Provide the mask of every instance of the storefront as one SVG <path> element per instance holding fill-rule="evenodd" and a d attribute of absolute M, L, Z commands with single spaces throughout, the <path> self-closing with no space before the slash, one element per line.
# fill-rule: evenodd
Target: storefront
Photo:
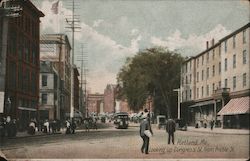
<path fill-rule="evenodd" d="M 222 118 L 222 127 L 225 128 L 234 128 L 238 129 L 243 128 L 249 129 L 249 103 L 250 99 L 249 95 L 248 97 L 244 97 L 236 98 L 231 99 L 218 113 Z"/>

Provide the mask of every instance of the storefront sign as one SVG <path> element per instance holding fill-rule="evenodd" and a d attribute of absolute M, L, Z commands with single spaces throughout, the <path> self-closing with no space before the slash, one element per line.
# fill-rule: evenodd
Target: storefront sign
<path fill-rule="evenodd" d="M 0 92 L 0 113 L 3 113 L 4 109 L 4 92 Z"/>

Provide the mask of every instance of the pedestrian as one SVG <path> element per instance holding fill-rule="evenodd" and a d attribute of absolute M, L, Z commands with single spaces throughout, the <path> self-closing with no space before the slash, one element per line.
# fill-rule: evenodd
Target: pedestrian
<path fill-rule="evenodd" d="M 11 137 L 11 117 L 9 116 L 7 116 L 6 121 L 6 128 L 7 136 L 10 137 Z"/>
<path fill-rule="evenodd" d="M 75 120 L 73 119 L 72 118 L 72 123 L 71 130 L 72 134 L 75 134 L 76 124 Z"/>
<path fill-rule="evenodd" d="M 170 141 L 172 137 L 172 142 L 174 145 L 174 135 L 176 124 L 174 120 L 170 118 L 170 119 L 167 120 L 166 127 L 166 131 L 168 134 L 168 144 L 170 144 Z"/>
<path fill-rule="evenodd" d="M 49 133 L 49 121 L 46 119 L 44 123 L 44 133 Z"/>
<path fill-rule="evenodd" d="M 88 133 L 89 131 L 89 121 L 87 117 L 84 121 L 85 128 Z"/>
<path fill-rule="evenodd" d="M 93 120 L 93 129 L 96 129 L 97 131 L 97 120 L 94 115 Z"/>
<path fill-rule="evenodd" d="M 213 130 L 214 124 L 214 120 L 212 119 L 210 123 L 211 125 L 211 130 Z"/>
<path fill-rule="evenodd" d="M 150 124 L 149 120 L 149 116 L 148 113 L 146 113 L 140 117 L 144 120 L 142 122 L 141 120 L 140 127 L 140 135 L 143 140 L 143 144 L 141 148 L 141 152 L 144 153 L 145 151 L 145 154 L 148 154 L 149 144 L 150 138 L 153 134 Z M 145 111 L 147 111 L 146 109 Z"/>
<path fill-rule="evenodd" d="M 4 140 L 5 134 L 5 129 L 6 123 L 4 118 L 1 118 L 0 123 L 0 142 L 2 146 Z"/>
<path fill-rule="evenodd" d="M 70 121 L 68 120 L 66 120 L 66 134 L 70 134 L 71 133 L 70 126 L 71 128 Z"/>

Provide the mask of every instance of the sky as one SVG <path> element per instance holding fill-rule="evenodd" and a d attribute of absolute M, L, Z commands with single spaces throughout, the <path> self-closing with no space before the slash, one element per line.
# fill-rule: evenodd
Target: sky
<path fill-rule="evenodd" d="M 79 15 L 80 24 L 78 25 L 82 28 L 75 33 L 75 64 L 80 67 L 80 61 L 78 61 L 82 54 L 81 47 L 83 45 L 83 53 L 87 56 L 88 60 L 85 64 L 88 70 L 87 77 L 87 88 L 91 89 L 91 93 L 103 93 L 107 84 L 115 84 L 117 74 L 125 62 L 126 58 L 134 56 L 139 50 L 156 46 L 162 46 L 166 47 L 170 50 L 175 50 L 184 56 L 190 56 L 197 55 L 205 49 L 206 45 L 206 41 L 210 41 L 214 38 L 216 43 L 220 39 L 248 23 L 250 19 L 249 4 L 247 0 L 146 0 L 75 0 L 76 7 L 75 11 L 75 15 Z M 72 14 L 72 0 L 59 0 L 58 9 L 58 14 L 54 14 L 51 9 L 52 5 L 58 0 L 30 0 L 46 15 L 41 20 L 40 29 L 41 27 L 41 34 L 64 33 L 68 35 L 70 40 L 72 36 L 65 19 L 69 19 Z"/>

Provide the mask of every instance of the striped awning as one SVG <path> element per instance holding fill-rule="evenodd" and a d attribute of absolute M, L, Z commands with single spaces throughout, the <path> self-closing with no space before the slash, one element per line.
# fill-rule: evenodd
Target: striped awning
<path fill-rule="evenodd" d="M 230 100 L 218 113 L 218 115 L 230 115 L 245 114 L 250 112 L 249 107 L 249 105 L 250 97 L 241 97 L 239 98 L 235 98 Z"/>

